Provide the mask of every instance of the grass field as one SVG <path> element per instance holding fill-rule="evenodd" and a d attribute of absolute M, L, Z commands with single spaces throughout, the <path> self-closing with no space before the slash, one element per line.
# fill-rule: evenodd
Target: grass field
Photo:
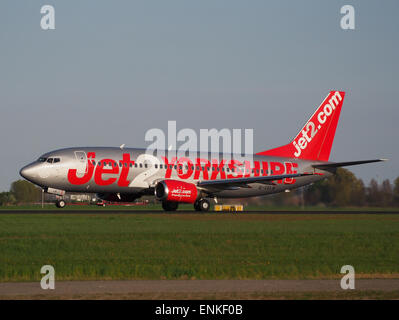
<path fill-rule="evenodd" d="M 68 204 L 64 209 L 59 209 L 52 203 L 45 203 L 44 208 L 39 204 L 16 205 L 12 206 L 0 206 L 0 212 L 4 210 L 17 210 L 15 211 L 24 210 L 34 210 L 38 211 L 57 210 L 61 213 L 66 210 L 83 211 L 97 210 L 110 211 L 156 211 L 163 211 L 161 204 L 135 205 L 108 205 L 104 207 L 98 206 L 94 204 L 88 205 L 84 203 Z M 302 212 L 323 211 L 329 211 L 333 212 L 346 211 L 362 212 L 377 211 L 381 212 L 390 211 L 399 212 L 399 207 L 334 207 L 310 206 L 303 208 L 299 206 L 276 206 L 254 205 L 248 205 L 243 207 L 245 211 L 264 211 L 268 212 L 285 211 L 298 211 Z M 179 204 L 178 211 L 191 211 L 195 212 L 192 204 Z M 237 204 L 241 203 L 237 200 Z"/>
<path fill-rule="evenodd" d="M 336 278 L 341 277 L 340 268 L 348 264 L 354 266 L 357 277 L 399 277 L 399 215 L 366 215 L 356 214 L 345 215 L 271 214 L 149 214 L 74 214 L 34 214 L 0 215 L 0 281 L 36 281 L 41 279 L 40 269 L 42 265 L 49 264 L 55 267 L 57 280 L 132 279 L 283 279 Z"/>
<path fill-rule="evenodd" d="M 290 292 L 266 293 L 262 292 L 256 293 L 244 293 L 240 292 L 224 293 L 143 293 L 117 294 L 87 294 L 59 295 L 53 294 L 8 296 L 4 297 L 0 296 L 0 300 L 4 299 L 11 300 L 67 300 L 132 300 L 288 300 L 371 300 L 395 300 L 399 299 L 399 291 L 388 292 L 378 291 L 339 291 L 335 292 Z"/>

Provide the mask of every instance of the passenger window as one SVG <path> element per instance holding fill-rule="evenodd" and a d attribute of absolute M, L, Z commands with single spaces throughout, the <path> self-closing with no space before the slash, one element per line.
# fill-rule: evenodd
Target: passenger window
<path fill-rule="evenodd" d="M 148 165 L 146 164 L 143 166 L 146 168 L 148 168 Z"/>
<path fill-rule="evenodd" d="M 142 163 L 141 164 L 140 162 L 139 167 L 142 168 Z"/>
<path fill-rule="evenodd" d="M 155 168 L 158 169 L 158 165 L 156 164 L 155 163 Z"/>

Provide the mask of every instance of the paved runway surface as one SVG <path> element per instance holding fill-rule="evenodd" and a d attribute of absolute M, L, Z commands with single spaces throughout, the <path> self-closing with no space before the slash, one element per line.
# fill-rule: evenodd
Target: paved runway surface
<path fill-rule="evenodd" d="M 144 293 L 227 293 L 231 292 L 242 293 L 267 293 L 290 292 L 332 292 L 343 291 L 340 286 L 340 280 L 129 280 L 125 281 L 56 281 L 54 290 L 42 290 L 39 282 L 0 283 L 0 298 L 8 298 L 20 296 L 55 295 L 67 296 L 72 295 L 115 294 Z M 355 287 L 356 291 L 382 291 L 387 292 L 399 290 L 399 279 L 360 279 L 355 281 Z"/>
<path fill-rule="evenodd" d="M 163 210 L 141 210 L 117 209 L 113 210 L 111 209 L 103 210 L 99 209 L 77 210 L 59 209 L 51 210 L 47 209 L 41 210 L 36 209 L 34 210 L 0 210 L 0 214 L 113 214 L 117 213 L 122 214 L 202 214 L 194 211 L 178 211 L 165 213 Z M 324 214 L 399 214 L 399 211 L 331 211 L 326 210 L 322 211 L 248 211 L 240 212 L 237 214 L 313 214 L 317 215 Z M 237 213 L 224 212 L 218 212 L 210 211 L 207 213 L 216 214 L 235 214 Z"/>

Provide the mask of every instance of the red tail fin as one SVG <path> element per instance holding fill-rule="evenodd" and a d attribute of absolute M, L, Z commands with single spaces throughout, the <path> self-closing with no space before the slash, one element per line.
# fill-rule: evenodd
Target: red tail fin
<path fill-rule="evenodd" d="M 344 98 L 346 92 L 336 91 L 331 91 L 313 115 L 297 135 L 289 144 L 279 147 L 258 153 L 258 155 L 263 155 L 296 158 L 312 160 L 317 160 L 328 161 L 330 154 Z"/>

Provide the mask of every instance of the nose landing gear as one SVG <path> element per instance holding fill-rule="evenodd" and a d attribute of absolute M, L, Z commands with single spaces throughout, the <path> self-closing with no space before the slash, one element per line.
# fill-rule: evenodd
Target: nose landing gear
<path fill-rule="evenodd" d="M 60 199 L 61 200 L 57 200 L 56 203 L 55 202 L 57 208 L 64 208 L 66 206 L 66 202 L 64 200 Z"/>

